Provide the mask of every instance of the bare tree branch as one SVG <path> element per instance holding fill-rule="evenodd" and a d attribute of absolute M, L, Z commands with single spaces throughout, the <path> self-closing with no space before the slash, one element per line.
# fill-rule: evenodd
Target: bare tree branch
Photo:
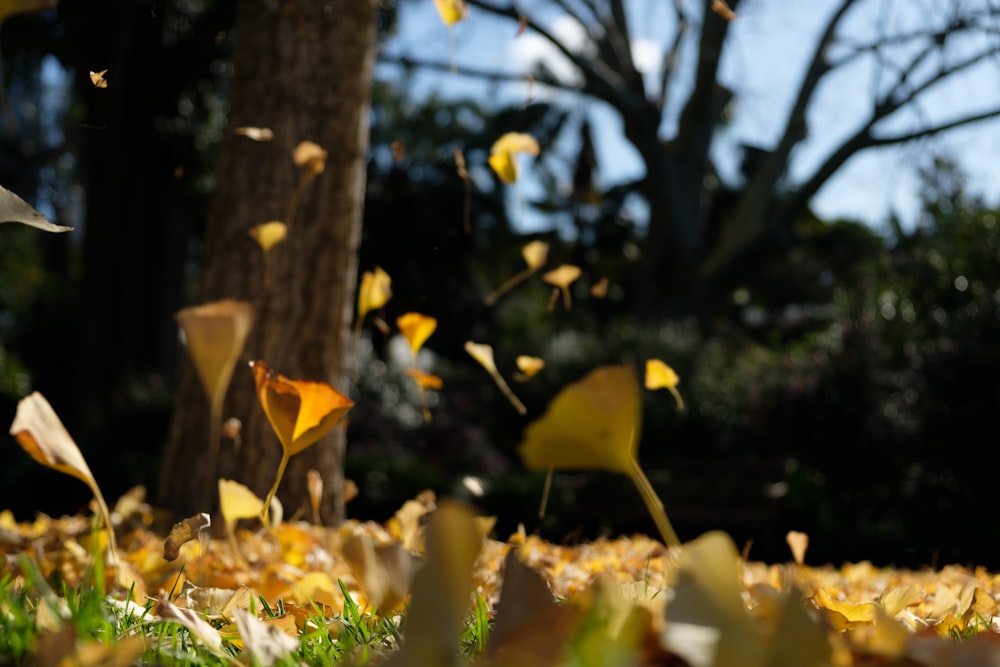
<path fill-rule="evenodd" d="M 632 55 L 632 40 L 627 18 L 622 0 L 610 0 L 611 16 L 614 29 L 607 32 L 607 38 L 616 56 L 616 64 L 630 86 L 645 98 L 645 88 L 642 76 L 636 68 Z"/>
<path fill-rule="evenodd" d="M 405 56 L 399 56 L 380 59 L 380 64 L 391 65 L 407 68 L 446 72 L 460 76 L 480 79 L 485 81 L 498 82 L 516 82 L 525 83 L 529 80 L 524 74 L 464 66 L 459 65 L 455 66 L 448 62 L 426 60 Z M 582 88 L 560 81 L 554 77 L 538 76 L 534 78 L 535 83 L 548 86 L 573 93 L 586 94 Z"/>
<path fill-rule="evenodd" d="M 689 22 L 684 13 L 681 0 L 673 0 L 676 25 L 674 35 L 662 64 L 657 106 L 661 111 L 665 108 L 671 79 L 675 73 L 683 40 L 689 27 Z"/>

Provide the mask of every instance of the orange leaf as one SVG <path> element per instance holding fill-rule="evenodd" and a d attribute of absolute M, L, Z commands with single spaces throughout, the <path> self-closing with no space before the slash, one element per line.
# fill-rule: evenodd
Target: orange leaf
<path fill-rule="evenodd" d="M 437 319 L 419 313 L 411 312 L 400 316 L 397 320 L 397 325 L 401 334 L 408 340 L 415 360 L 420 349 L 437 327 Z"/>
<path fill-rule="evenodd" d="M 416 381 L 419 386 L 423 389 L 440 390 L 443 386 L 443 381 L 440 377 L 420 370 L 415 368 L 406 369 L 405 373 Z"/>
<path fill-rule="evenodd" d="M 259 400 L 279 440 L 289 456 L 299 453 L 327 434 L 355 403 L 325 382 L 290 380 L 282 375 L 273 373 L 263 361 L 252 361 L 251 366 L 255 380 Z"/>

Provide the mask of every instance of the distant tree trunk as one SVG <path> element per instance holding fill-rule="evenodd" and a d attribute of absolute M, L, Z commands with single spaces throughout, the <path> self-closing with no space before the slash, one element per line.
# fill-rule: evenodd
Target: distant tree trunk
<path fill-rule="evenodd" d="M 321 2 L 313 0 L 243 0 L 239 6 L 228 125 L 218 168 L 218 188 L 210 211 L 199 303 L 230 297 L 252 302 L 257 316 L 243 358 L 232 379 L 223 418 L 237 417 L 243 424 L 240 446 L 224 441 L 219 462 L 208 466 L 203 459 L 208 439 L 208 398 L 187 361 L 183 371 L 161 477 L 159 501 L 165 508 L 181 512 L 208 511 L 199 503 L 205 489 L 214 489 L 218 480 L 208 470 L 247 485 L 263 497 L 272 482 L 280 459 L 280 446 L 257 400 L 247 360 L 259 359 L 289 378 L 327 381 L 347 393 L 347 357 L 364 192 L 371 73 L 375 46 L 376 0 Z M 343 520 L 343 482 L 344 430 L 340 428 L 291 460 L 278 493 L 289 515 L 307 504 L 306 470 L 316 468 L 326 481 L 321 515 L 327 523 Z M 329 151 L 325 172 L 305 188 L 287 239 L 271 250 L 266 283 L 261 250 L 247 233 L 254 225 L 270 220 L 284 220 L 301 173 L 291 160 L 294 147 L 307 139 Z M 274 141 L 258 142 L 233 133 L 240 126 L 268 127 L 274 132 Z"/>

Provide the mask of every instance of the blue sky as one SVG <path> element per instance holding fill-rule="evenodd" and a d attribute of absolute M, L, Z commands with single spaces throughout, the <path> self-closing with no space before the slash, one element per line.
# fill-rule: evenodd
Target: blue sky
<path fill-rule="evenodd" d="M 792 2 L 785 0 L 744 0 L 727 42 L 720 79 L 738 94 L 732 121 L 715 145 L 714 156 L 722 174 L 735 174 L 739 143 L 772 146 L 783 126 L 789 105 L 814 47 L 816 35 L 836 4 L 836 0 Z M 917 222 L 917 183 L 914 167 L 935 151 L 945 151 L 961 161 L 973 190 L 995 204 L 1000 171 L 996 157 L 1000 148 L 1000 121 L 990 120 L 936 138 L 899 147 L 866 151 L 852 158 L 813 200 L 812 207 L 822 217 L 850 217 L 879 227 L 893 211 L 907 226 Z M 809 172 L 840 138 L 850 133 L 867 113 L 882 73 L 873 59 L 862 59 L 829 77 L 809 115 L 810 135 L 794 155 L 791 173 L 798 178 Z M 463 65 L 523 73 L 541 59 L 556 72 L 570 78 L 575 74 L 540 36 L 529 33 L 516 37 L 516 25 L 470 8 L 468 19 L 454 27 L 455 61 Z M 916 110 L 885 128 L 901 128 L 925 118 L 940 119 L 1000 105 L 1000 61 L 992 60 L 930 93 Z M 595 128 L 602 184 L 613 183 L 641 175 L 643 165 L 624 138 L 616 114 L 601 103 L 534 86 L 533 98 L 558 100 L 586 110 Z M 857 40 L 874 37 L 876 27 L 887 24 L 901 30 L 912 29 L 953 6 L 983 4 L 970 0 L 863 0 L 846 18 L 844 36 Z M 399 36 L 390 43 L 388 52 L 444 62 L 450 58 L 448 34 L 431 1 L 401 4 Z M 653 76 L 674 25 L 670 4 L 664 0 L 634 0 L 628 4 L 637 64 L 648 63 Z M 524 83 L 496 85 L 443 73 L 422 73 L 409 81 L 416 95 L 491 97 L 499 103 L 523 103 L 529 91 Z M 579 28 L 555 8 L 532 15 L 570 43 L 584 44 Z M 670 111 L 675 113 L 687 95 L 682 80 L 663 129 L 668 137 L 672 128 Z M 698 29 L 693 26 L 681 57 L 690 65 Z M 949 57 L 958 57 L 975 43 L 949 45 Z M 399 71 L 382 66 L 378 75 L 391 80 Z M 907 53 L 895 53 L 898 63 L 908 63 Z M 525 183 L 525 194 L 531 195 L 531 183 Z"/>

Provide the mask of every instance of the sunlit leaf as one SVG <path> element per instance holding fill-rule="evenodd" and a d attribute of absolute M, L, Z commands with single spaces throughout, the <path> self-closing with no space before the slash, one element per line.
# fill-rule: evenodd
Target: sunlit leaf
<path fill-rule="evenodd" d="M 487 305 L 491 305 L 501 296 L 532 275 L 544 265 L 547 259 L 549 246 L 545 241 L 536 240 L 525 244 L 522 248 L 522 256 L 528 267 L 507 280 L 484 300 Z"/>
<path fill-rule="evenodd" d="M 488 161 L 491 167 L 501 180 L 506 183 L 513 183 L 517 181 L 518 175 L 517 155 L 524 153 L 536 156 L 540 153 L 539 143 L 530 135 L 516 132 L 510 132 L 503 135 L 492 145 Z"/>
<path fill-rule="evenodd" d="M 275 494 L 289 458 L 310 446 L 330 431 L 355 403 L 325 382 L 293 380 L 272 372 L 264 362 L 258 360 L 250 363 L 253 372 L 258 397 L 268 419 L 282 446 L 282 456 L 275 482 L 264 503 L 265 512 Z"/>
<path fill-rule="evenodd" d="M 94 495 L 107 530 L 110 547 L 113 558 L 117 550 L 110 512 L 97 483 L 85 459 L 53 408 L 44 396 L 36 391 L 19 401 L 9 432 L 26 452 L 40 464 L 76 478 L 84 482 Z"/>
<path fill-rule="evenodd" d="M 409 344 L 415 361 L 419 351 L 438 325 L 435 318 L 414 312 L 409 312 L 397 318 L 397 327 Z"/>
<path fill-rule="evenodd" d="M 516 357 L 515 362 L 520 372 L 513 375 L 514 379 L 523 382 L 527 381 L 533 377 L 544 368 L 545 364 L 543 359 L 536 357 L 524 355 L 520 355 Z"/>
<path fill-rule="evenodd" d="M 635 456 L 641 428 L 641 393 L 634 369 L 627 365 L 598 367 L 581 380 L 566 387 L 554 398 L 543 416 L 528 426 L 518 450 L 528 467 L 539 470 L 556 469 L 600 469 L 624 473 L 632 479 L 667 544 L 676 545 L 679 541 L 664 511 L 662 503 L 639 466 Z"/>
<path fill-rule="evenodd" d="M 434 0 L 435 6 L 442 21 L 446 26 L 450 27 L 466 18 L 467 12 L 467 7 L 464 0 Z"/>
<path fill-rule="evenodd" d="M 328 152 L 317 144 L 311 141 L 302 141 L 295 148 L 293 152 L 293 163 L 300 168 L 307 177 L 314 178 L 323 172 L 328 156 Z"/>
<path fill-rule="evenodd" d="M 390 276 L 380 267 L 375 267 L 374 271 L 365 271 L 362 275 L 358 291 L 357 312 L 357 318 L 359 322 L 363 320 L 368 312 L 384 307 L 390 299 L 392 295 Z"/>
<path fill-rule="evenodd" d="M 677 388 L 680 379 L 676 372 L 668 365 L 660 359 L 650 359 L 646 361 L 645 372 L 645 385 L 646 389 L 653 390 L 664 388 L 671 392 L 677 404 L 678 410 L 684 411 L 684 402 Z"/>
<path fill-rule="evenodd" d="M 241 519 L 260 518 L 263 513 L 264 507 L 263 501 L 247 487 L 235 481 L 226 479 L 219 479 L 218 486 L 220 510 L 235 558 L 243 565 L 244 560 L 235 535 L 237 522 Z"/>
<path fill-rule="evenodd" d="M 173 561 L 179 556 L 181 547 L 186 543 L 193 540 L 202 538 L 204 530 L 211 526 L 211 520 L 210 515 L 206 513 L 199 513 L 174 524 L 171 529 L 163 545 L 163 558 L 168 561 Z"/>
<path fill-rule="evenodd" d="M 490 375 L 500 390 L 517 411 L 521 414 L 526 414 L 527 409 L 514 393 L 496 368 L 492 347 L 487 344 L 483 344 L 467 341 L 464 346 L 465 351 L 476 360 Z"/>
<path fill-rule="evenodd" d="M 264 127 L 251 127 L 245 126 L 235 128 L 234 133 L 240 136 L 244 136 L 254 141 L 270 141 L 274 139 L 274 133 L 270 128 Z"/>
<path fill-rule="evenodd" d="M 154 613 L 165 619 L 175 620 L 186 628 L 200 642 L 214 654 L 221 657 L 227 656 L 224 649 L 222 637 L 216 629 L 192 610 L 179 608 L 170 601 L 167 592 L 162 591 L 157 603 L 153 609 Z"/>
<path fill-rule="evenodd" d="M 278 221 L 268 221 L 270 222 L 261 223 L 250 229 L 249 234 L 258 244 L 265 253 L 269 252 L 275 245 L 283 241 L 287 238 L 287 227 L 284 222 Z"/>
<path fill-rule="evenodd" d="M 90 71 L 89 74 L 90 79 L 94 87 L 103 89 L 109 87 L 104 75 L 109 71 L 106 69 L 98 71 Z"/>
<path fill-rule="evenodd" d="M 307 489 L 309 496 L 314 525 L 322 525 L 320 510 L 320 506 L 322 499 L 324 485 L 322 475 L 318 470 L 312 469 L 307 471 Z"/>
<path fill-rule="evenodd" d="M 342 554 L 361 585 L 370 603 L 383 615 L 390 615 L 404 598 L 409 590 L 418 563 L 411 552 L 399 541 L 383 545 L 376 545 L 369 534 L 358 532 L 349 536 L 342 546 Z"/>
<path fill-rule="evenodd" d="M 593 284 L 590 290 L 591 296 L 601 299 L 606 298 L 609 285 L 609 280 L 605 277 L 600 279 L 597 283 Z"/>
<path fill-rule="evenodd" d="M 560 290 L 563 296 L 564 305 L 567 309 L 571 307 L 571 299 L 569 290 L 569 286 L 579 278 L 582 272 L 579 266 L 564 264 L 542 275 L 542 278 L 545 282 L 554 286 Z"/>
<path fill-rule="evenodd" d="M 438 376 L 428 373 L 416 368 L 408 368 L 404 372 L 415 381 L 421 389 L 440 390 L 443 386 L 443 380 Z"/>
<path fill-rule="evenodd" d="M 57 233 L 71 231 L 72 227 L 57 225 L 49 221 L 25 201 L 9 190 L 0 185 L 0 223 L 17 222 L 45 231 Z"/>
<path fill-rule="evenodd" d="M 807 534 L 802 532 L 791 530 L 786 534 L 786 541 L 793 555 L 793 558 L 796 564 L 803 566 L 805 554 L 807 550 L 809 542 L 809 538 Z"/>

